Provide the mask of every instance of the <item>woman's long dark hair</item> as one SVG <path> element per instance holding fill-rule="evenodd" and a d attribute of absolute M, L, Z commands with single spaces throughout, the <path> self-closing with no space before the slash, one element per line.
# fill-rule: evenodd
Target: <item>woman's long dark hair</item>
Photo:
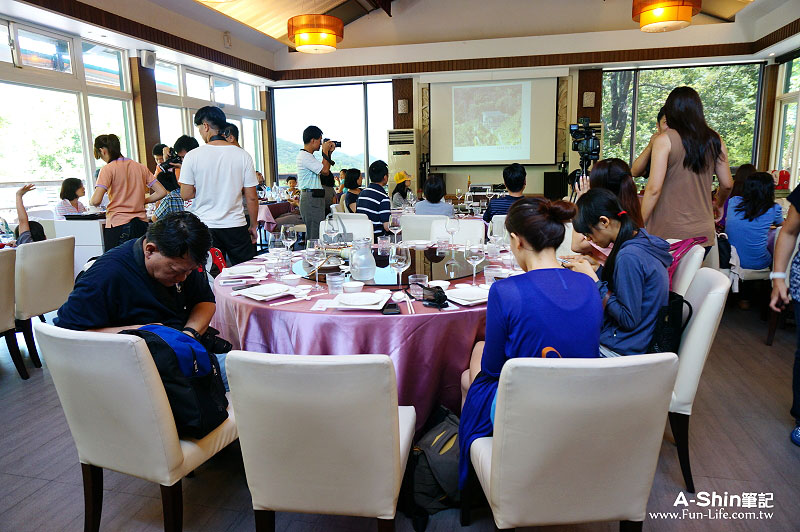
<path fill-rule="evenodd" d="M 615 194 L 609 190 L 600 188 L 592 188 L 577 200 L 578 213 L 573 222 L 574 230 L 585 235 L 590 235 L 592 230 L 600 221 L 601 216 L 620 222 L 621 226 L 611 253 L 606 260 L 600 279 L 606 282 L 611 290 L 614 286 L 613 277 L 616 257 L 623 244 L 635 236 L 640 227 L 634 222 L 632 217 L 623 209 Z"/>
<path fill-rule="evenodd" d="M 392 192 L 392 196 L 394 196 L 394 194 L 399 193 L 404 200 L 408 197 L 407 196 L 409 189 L 406 184 L 406 180 L 402 182 L 397 184 Z"/>
<path fill-rule="evenodd" d="M 742 194 L 742 202 L 734 209 L 738 213 L 743 213 L 746 220 L 751 221 L 767 212 L 775 204 L 774 193 L 775 188 L 773 179 L 771 175 L 765 172 L 757 172 L 749 177 L 745 182 Z"/>
<path fill-rule="evenodd" d="M 744 185 L 747 179 L 758 171 L 754 165 L 750 164 L 746 164 L 739 166 L 733 178 L 733 186 L 730 197 L 739 196 L 743 196 Z"/>
<path fill-rule="evenodd" d="M 641 211 L 641 204 L 638 197 L 636 186 L 631 175 L 631 171 L 627 163 L 617 158 L 610 158 L 599 161 L 593 166 L 590 176 L 590 188 L 602 188 L 612 191 L 617 197 L 622 207 L 639 227 L 644 226 Z"/>
<path fill-rule="evenodd" d="M 722 153 L 721 140 L 719 134 L 708 126 L 704 116 L 703 105 L 698 94 L 692 87 L 682 86 L 672 90 L 667 99 L 664 107 L 669 127 L 679 133 L 685 152 L 684 167 L 698 174 L 708 169 L 709 165 L 713 166 Z"/>

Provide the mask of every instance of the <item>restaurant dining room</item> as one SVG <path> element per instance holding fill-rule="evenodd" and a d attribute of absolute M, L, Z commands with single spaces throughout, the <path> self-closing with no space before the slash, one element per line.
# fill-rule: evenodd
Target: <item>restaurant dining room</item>
<path fill-rule="evenodd" d="M 349 532 L 540 531 L 786 532 L 800 529 L 800 153 L 800 0 L 52 0 L 0 0 L 0 333 L 0 532 Z"/>

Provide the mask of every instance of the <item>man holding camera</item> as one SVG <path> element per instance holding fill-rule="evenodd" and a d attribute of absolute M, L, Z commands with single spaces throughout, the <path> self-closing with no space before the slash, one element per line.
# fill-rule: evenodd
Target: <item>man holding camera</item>
<path fill-rule="evenodd" d="M 200 146 L 195 138 L 183 135 L 175 141 L 174 148 L 163 147 L 163 161 L 157 166 L 156 178 L 168 191 L 168 195 L 158 202 L 152 217 L 152 221 L 156 221 L 173 212 L 181 212 L 185 210 L 185 203 L 181 196 L 178 180 L 183 159 L 188 152 Z"/>
<path fill-rule="evenodd" d="M 227 123 L 223 111 L 217 107 L 207 106 L 198 110 L 194 119 L 195 126 L 206 144 L 188 153 L 182 163 L 180 179 L 181 195 L 184 200 L 193 199 L 191 210 L 210 228 L 213 245 L 228 257 L 228 265 L 233 265 L 252 259 L 255 254 L 255 244 L 257 236 L 257 220 L 258 202 L 256 190 L 257 181 L 252 158 L 246 151 L 231 144 L 223 134 Z M 242 207 L 243 194 L 246 200 L 250 223 L 246 220 Z"/>
<path fill-rule="evenodd" d="M 333 161 L 329 158 L 335 147 L 335 142 L 328 140 L 323 142 L 321 129 L 312 125 L 306 128 L 303 133 L 304 146 L 299 152 L 296 159 L 298 184 L 301 191 L 300 198 L 300 212 L 307 229 L 307 239 L 319 239 L 319 223 L 324 220 L 326 215 L 326 208 L 331 200 L 326 201 L 326 191 L 321 180 L 330 181 L 331 199 L 333 195 L 333 178 L 330 172 Z M 323 159 L 321 162 L 312 154 L 321 149 Z"/>

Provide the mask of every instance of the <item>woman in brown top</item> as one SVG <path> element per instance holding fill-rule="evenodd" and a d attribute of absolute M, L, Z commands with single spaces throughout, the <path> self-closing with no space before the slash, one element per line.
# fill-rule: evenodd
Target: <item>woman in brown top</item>
<path fill-rule="evenodd" d="M 713 245 L 715 234 L 714 220 L 721 216 L 723 206 L 731 191 L 732 183 L 726 147 L 719 134 L 707 125 L 704 116 L 702 103 L 696 91 L 690 87 L 678 87 L 671 92 L 664 106 L 669 129 L 653 139 L 650 176 L 645 189 L 642 205 L 642 215 L 648 232 L 665 239 L 684 239 L 703 236 L 707 238 L 707 246 Z M 712 178 L 716 173 L 720 184 L 715 205 L 711 201 Z"/>

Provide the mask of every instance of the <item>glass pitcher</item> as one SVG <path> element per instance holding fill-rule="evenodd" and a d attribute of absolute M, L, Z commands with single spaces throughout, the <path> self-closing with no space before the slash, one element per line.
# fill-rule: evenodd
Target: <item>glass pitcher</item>
<path fill-rule="evenodd" d="M 362 238 L 354 241 L 353 249 L 350 256 L 350 265 L 351 279 L 359 281 L 366 281 L 374 278 L 376 270 L 376 262 L 372 253 L 372 240 L 369 238 Z"/>

